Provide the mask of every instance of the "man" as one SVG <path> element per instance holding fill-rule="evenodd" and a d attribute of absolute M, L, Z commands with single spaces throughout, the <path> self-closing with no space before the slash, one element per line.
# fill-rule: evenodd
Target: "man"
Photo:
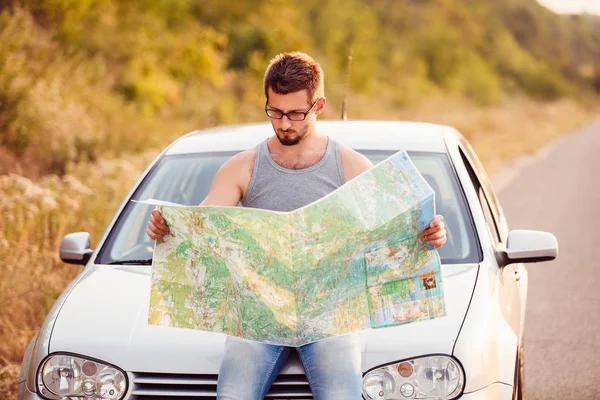
<path fill-rule="evenodd" d="M 232 157 L 217 172 L 209 192 L 200 206 L 236 206 L 241 200 L 242 206 L 281 211 L 291 211 L 317 200 L 373 166 L 366 157 L 318 132 L 315 125 L 317 117 L 325 107 L 323 72 L 318 63 L 305 53 L 282 53 L 272 60 L 265 73 L 264 86 L 266 99 L 265 112 L 271 119 L 275 134 L 255 147 Z M 358 334 L 350 334 L 311 343 L 297 349 L 315 400 L 349 400 L 361 398 L 361 354 Z M 291 348 L 228 337 L 218 379 L 217 399 L 254 400 L 263 399 L 288 356 Z M 424 233 L 427 240 L 437 249 L 447 241 L 443 218 L 437 215 Z M 154 210 L 149 221 L 147 233 L 153 240 L 168 234 L 168 228 L 159 212 Z"/>

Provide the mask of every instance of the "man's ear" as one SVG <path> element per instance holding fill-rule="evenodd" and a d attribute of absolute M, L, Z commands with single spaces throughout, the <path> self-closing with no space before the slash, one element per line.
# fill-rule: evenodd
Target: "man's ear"
<path fill-rule="evenodd" d="M 324 109 L 326 105 L 326 99 L 327 98 L 323 97 L 319 99 L 317 104 L 315 108 L 315 114 L 320 114 Z"/>

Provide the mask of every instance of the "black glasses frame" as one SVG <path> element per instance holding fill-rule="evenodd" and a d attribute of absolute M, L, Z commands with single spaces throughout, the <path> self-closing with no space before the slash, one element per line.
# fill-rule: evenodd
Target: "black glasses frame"
<path fill-rule="evenodd" d="M 266 101 L 265 106 L 265 112 L 268 117 L 272 119 L 281 119 L 285 116 L 291 121 L 301 121 L 305 120 L 307 116 L 313 109 L 320 99 L 319 97 L 311 106 L 307 111 L 293 111 L 287 112 L 287 113 L 277 109 L 272 109 L 268 108 L 268 100 Z M 303 118 L 301 119 L 291 119 L 289 115 L 291 114 L 303 114 Z M 274 117 L 268 113 L 271 111 L 275 111 L 281 113 L 281 117 Z"/>

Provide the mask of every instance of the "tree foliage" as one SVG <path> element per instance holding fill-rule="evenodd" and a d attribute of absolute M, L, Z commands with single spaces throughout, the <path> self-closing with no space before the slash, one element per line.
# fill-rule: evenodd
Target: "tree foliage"
<path fill-rule="evenodd" d="M 589 16 L 559 16 L 539 5 L 536 0 L 307 0 L 300 5 L 290 0 L 227 0 L 200 2 L 192 0 L 5 0 L 0 2 L 0 145 L 13 152 L 47 160 L 44 167 L 60 172 L 68 162 L 97 156 L 98 152 L 140 150 L 162 140 L 147 132 L 148 126 L 167 126 L 173 130 L 261 119 L 262 81 L 265 66 L 273 56 L 282 51 L 301 50 L 312 54 L 325 68 L 327 94 L 337 100 L 345 81 L 349 50 L 354 52 L 350 85 L 352 92 L 400 106 L 443 92 L 465 97 L 485 105 L 499 102 L 506 94 L 523 93 L 541 100 L 552 100 L 586 91 L 600 91 L 600 18 Z M 52 156 L 36 153 L 35 146 L 51 146 Z"/>

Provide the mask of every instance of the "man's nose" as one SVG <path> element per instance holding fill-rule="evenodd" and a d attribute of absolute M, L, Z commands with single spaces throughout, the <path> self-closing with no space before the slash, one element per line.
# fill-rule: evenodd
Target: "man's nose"
<path fill-rule="evenodd" d="M 292 124 L 291 122 L 286 115 L 283 115 L 281 121 L 281 128 L 284 130 L 286 130 L 292 126 Z"/>

